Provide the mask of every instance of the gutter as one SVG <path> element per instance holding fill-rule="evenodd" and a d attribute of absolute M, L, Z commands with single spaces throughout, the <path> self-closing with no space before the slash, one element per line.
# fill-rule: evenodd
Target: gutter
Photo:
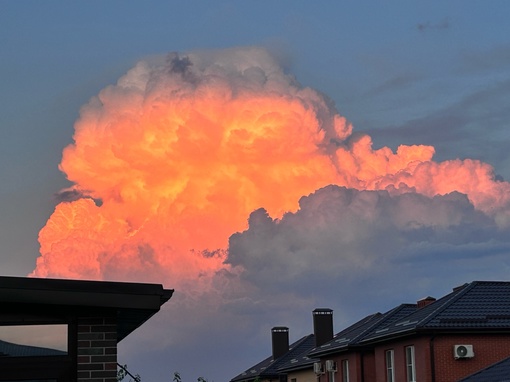
<path fill-rule="evenodd" d="M 436 335 L 437 334 L 432 334 L 431 338 L 430 339 L 430 347 L 429 345 L 430 352 L 430 356 L 431 376 L 431 382 L 435 382 L 436 381 L 435 374 L 435 357 L 434 346 L 434 342 Z"/>

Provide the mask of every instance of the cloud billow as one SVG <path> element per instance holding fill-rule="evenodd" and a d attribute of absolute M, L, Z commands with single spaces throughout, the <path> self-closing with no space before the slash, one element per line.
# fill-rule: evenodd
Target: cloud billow
<path fill-rule="evenodd" d="M 484 245 L 490 247 L 496 241 L 509 245 L 503 231 L 499 230 L 494 220 L 473 207 L 464 194 L 454 193 L 443 196 L 429 197 L 413 193 L 393 195 L 386 191 L 375 191 L 357 190 L 331 185 L 302 198 L 299 210 L 294 213 L 287 213 L 280 219 L 272 219 L 263 208 L 250 214 L 248 230 L 231 235 L 227 263 L 244 269 L 243 278 L 261 287 L 282 290 L 298 288 L 303 280 L 314 278 L 318 286 L 326 279 L 328 284 L 347 284 L 361 278 L 387 272 L 389 267 L 403 263 L 436 261 L 434 257 L 448 255 L 434 253 L 439 245 L 454 248 L 469 243 L 478 245 L 480 251 Z M 305 295 L 309 292 L 305 289 L 299 291 Z M 427 254 L 427 248 L 432 249 L 431 254 Z"/>
<path fill-rule="evenodd" d="M 322 93 L 298 83 L 265 49 L 251 47 L 215 51 L 175 53 L 137 63 L 129 72 L 84 105 L 76 122 L 73 142 L 64 149 L 60 168 L 73 186 L 60 194 L 60 202 L 39 234 L 40 254 L 32 276 L 159 282 L 177 290 L 172 301 L 178 308 L 162 312 L 158 331 L 137 340 L 152 342 L 150 348 L 191 349 L 211 358 L 204 340 L 214 325 L 214 339 L 262 332 L 266 325 L 307 325 L 305 313 L 318 306 L 342 307 L 337 319 L 346 320 L 355 316 L 362 303 L 377 310 L 379 302 L 397 293 L 402 299 L 411 282 L 417 293 L 473 278 L 501 277 L 509 271 L 510 183 L 495 178 L 492 166 L 477 159 L 434 161 L 435 148 L 426 144 L 401 145 L 394 151 L 387 147 L 373 149 L 371 136 L 357 132 Z M 160 335 L 173 322 L 171 335 Z M 192 340 L 189 331 L 198 334 Z"/>

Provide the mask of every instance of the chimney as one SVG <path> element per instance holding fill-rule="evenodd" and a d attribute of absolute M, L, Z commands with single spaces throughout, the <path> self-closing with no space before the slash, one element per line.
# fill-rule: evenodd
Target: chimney
<path fill-rule="evenodd" d="M 433 297 L 429 296 L 426 297 L 421 299 L 417 301 L 417 308 L 420 309 L 436 301 L 437 300 Z"/>
<path fill-rule="evenodd" d="M 460 290 L 469 285 L 468 283 L 464 283 L 464 284 L 453 288 L 453 292 L 456 292 Z"/>
<path fill-rule="evenodd" d="M 272 337 L 272 352 L 273 360 L 275 360 L 287 353 L 289 350 L 289 329 L 286 327 L 274 327 L 271 329 Z"/>
<path fill-rule="evenodd" d="M 325 308 L 317 308 L 312 312 L 313 318 L 314 333 L 315 337 L 316 347 L 320 346 L 329 341 L 333 338 L 333 310 Z"/>

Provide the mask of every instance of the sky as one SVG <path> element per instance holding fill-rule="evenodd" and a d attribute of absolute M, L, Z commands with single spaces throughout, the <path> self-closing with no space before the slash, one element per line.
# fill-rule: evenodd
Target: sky
<path fill-rule="evenodd" d="M 174 296 L 154 317 L 119 344 L 119 361 L 145 381 L 170 381 L 175 370 L 188 382 L 201 376 L 216 382 L 227 381 L 271 354 L 270 328 L 288 326 L 291 342 L 312 332 L 312 310 L 319 307 L 334 309 L 334 332 L 370 314 L 427 296 L 441 297 L 454 287 L 475 280 L 507 280 L 510 268 L 510 131 L 510 27 L 506 21 L 510 5 L 505 1 L 469 1 L 317 2 L 295 1 L 165 1 L 45 1 L 0 1 L 0 228 L 0 263 L 1 275 L 151 282 L 176 290 Z"/>

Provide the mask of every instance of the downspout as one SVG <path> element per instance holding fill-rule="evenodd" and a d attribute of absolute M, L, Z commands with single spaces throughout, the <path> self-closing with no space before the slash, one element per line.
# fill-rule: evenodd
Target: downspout
<path fill-rule="evenodd" d="M 359 382 L 365 382 L 364 369 L 364 352 L 360 352 L 360 358 L 361 376 L 361 381 Z"/>
<path fill-rule="evenodd" d="M 430 339 L 430 348 L 429 346 L 430 351 L 430 355 L 431 375 L 431 382 L 435 382 L 436 381 L 435 376 L 435 358 L 434 345 L 434 341 L 436 336 L 434 333 Z"/>

